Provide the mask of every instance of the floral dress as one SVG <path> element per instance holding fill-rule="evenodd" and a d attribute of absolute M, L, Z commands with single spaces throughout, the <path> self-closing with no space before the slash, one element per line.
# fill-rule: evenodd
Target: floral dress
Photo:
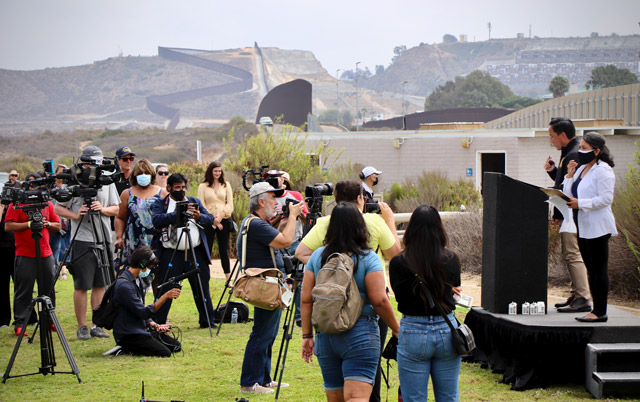
<path fill-rule="evenodd" d="M 129 189 L 129 196 L 127 204 L 128 214 L 128 218 L 125 230 L 125 240 L 124 255 L 127 262 L 136 248 L 142 245 L 146 245 L 150 246 L 154 235 L 155 231 L 152 221 L 151 210 L 151 206 L 155 199 L 160 197 L 161 191 L 160 189 L 156 195 L 148 199 L 142 199 L 132 194 L 131 189 Z"/>

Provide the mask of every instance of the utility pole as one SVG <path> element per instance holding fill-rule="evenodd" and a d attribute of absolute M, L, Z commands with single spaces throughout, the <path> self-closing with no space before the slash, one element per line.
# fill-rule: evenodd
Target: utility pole
<path fill-rule="evenodd" d="M 337 118 L 337 123 L 339 127 L 340 125 L 340 120 L 339 101 L 339 72 L 342 70 L 338 69 L 337 68 L 336 75 L 336 96 Z"/>
<path fill-rule="evenodd" d="M 405 84 L 409 82 L 406 80 L 401 83 L 402 89 L 402 129 L 406 131 L 406 120 L 405 101 L 405 90 L 404 92 Z"/>
<path fill-rule="evenodd" d="M 356 112 L 355 116 L 356 122 L 356 131 L 359 131 L 358 118 L 358 110 L 359 112 L 358 105 L 358 65 L 362 62 L 356 62 L 355 76 L 356 92 Z"/>
<path fill-rule="evenodd" d="M 487 26 L 489 35 L 489 41 L 491 38 L 491 29 L 492 27 L 491 22 L 488 22 Z"/>

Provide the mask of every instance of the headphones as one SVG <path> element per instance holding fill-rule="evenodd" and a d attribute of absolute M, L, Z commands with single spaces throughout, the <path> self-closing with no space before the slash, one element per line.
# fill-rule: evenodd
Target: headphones
<path fill-rule="evenodd" d="M 143 269 L 150 268 L 158 264 L 158 259 L 155 255 L 152 249 L 148 246 L 141 246 L 136 249 L 133 253 L 130 260 L 132 267 Z"/>

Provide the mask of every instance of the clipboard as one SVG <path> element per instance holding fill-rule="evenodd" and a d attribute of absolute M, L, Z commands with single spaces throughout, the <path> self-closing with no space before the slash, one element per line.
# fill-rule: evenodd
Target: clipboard
<path fill-rule="evenodd" d="M 564 194 L 561 190 L 552 188 L 540 188 L 540 190 L 546 194 L 551 198 L 551 197 L 556 196 L 562 199 L 567 202 L 570 201 L 570 198 Z"/>

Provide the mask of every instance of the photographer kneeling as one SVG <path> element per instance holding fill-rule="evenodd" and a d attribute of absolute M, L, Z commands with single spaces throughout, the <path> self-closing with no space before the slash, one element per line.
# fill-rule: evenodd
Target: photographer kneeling
<path fill-rule="evenodd" d="M 180 343 L 176 340 L 163 333 L 170 331 L 171 325 L 159 325 L 151 320 L 151 315 L 169 299 L 177 298 L 180 294 L 181 290 L 177 288 L 172 289 L 164 294 L 153 304 L 145 306 L 144 299 L 146 288 L 143 278 L 149 275 L 157 264 L 157 260 L 151 248 L 147 246 L 141 246 L 134 251 L 130 260 L 131 266 L 121 274 L 115 285 L 114 294 L 114 305 L 118 312 L 114 322 L 113 335 L 118 345 L 122 347 L 122 352 L 135 355 L 167 357 L 171 356 L 172 351 L 180 351 Z"/>

